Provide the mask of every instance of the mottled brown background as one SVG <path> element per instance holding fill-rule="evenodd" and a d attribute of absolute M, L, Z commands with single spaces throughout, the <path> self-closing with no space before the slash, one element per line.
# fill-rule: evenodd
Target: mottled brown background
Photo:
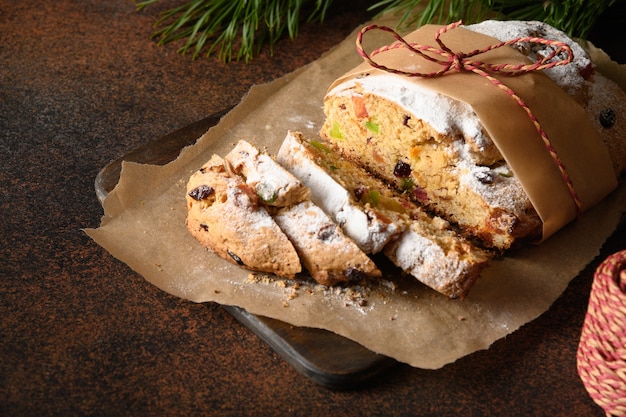
<path fill-rule="evenodd" d="M 438 371 L 426 371 L 399 365 L 366 387 L 349 391 L 332 391 L 318 386 L 293 370 L 277 354 L 217 305 L 198 305 L 175 298 L 153 287 L 90 240 L 80 228 L 98 226 L 102 212 L 93 189 L 94 177 L 104 165 L 136 147 L 239 101 L 253 84 L 270 81 L 316 59 L 369 17 L 362 2 L 338 3 L 326 25 L 304 26 L 297 41 L 281 40 L 271 58 L 266 50 L 250 63 L 223 64 L 213 58 L 195 60 L 176 54 L 177 45 L 159 47 L 149 38 L 159 7 L 137 14 L 131 1 L 79 0 L 45 1 L 0 0 L 0 281 L 0 414 L 13 416 L 48 415 L 410 415 L 602 416 L 602 411 L 589 398 L 575 370 L 575 354 L 594 269 L 605 255 L 626 247 L 626 229 L 622 226 L 604 247 L 601 255 L 572 284 L 547 313 L 487 350 L 478 352 Z"/>

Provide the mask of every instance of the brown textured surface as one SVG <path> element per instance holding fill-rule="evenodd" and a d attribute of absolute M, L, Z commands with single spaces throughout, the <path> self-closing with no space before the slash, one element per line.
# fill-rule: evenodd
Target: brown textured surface
<path fill-rule="evenodd" d="M 575 355 L 594 269 L 605 256 L 626 247 L 626 227 L 617 231 L 595 261 L 578 277 L 547 313 L 487 350 L 479 352 L 435 372 L 400 366 L 393 369 L 371 385 L 354 391 L 329 391 L 304 378 L 218 305 L 196 305 L 173 297 L 153 287 L 90 240 L 80 229 L 98 226 L 102 212 L 92 186 L 97 172 L 108 162 L 146 142 L 188 124 L 241 99 L 251 85 L 272 80 L 318 57 L 368 16 L 343 9 L 325 26 L 304 28 L 297 42 L 282 41 L 271 60 L 266 53 L 251 63 L 222 64 L 213 59 L 190 60 L 175 53 L 176 45 L 158 47 L 148 39 L 157 9 L 136 14 L 131 1 L 8 1 L 0 1 L 0 239 L 0 409 L 4 415 L 313 415 L 415 415 L 602 416 L 602 411 L 589 398 L 575 370 Z"/>

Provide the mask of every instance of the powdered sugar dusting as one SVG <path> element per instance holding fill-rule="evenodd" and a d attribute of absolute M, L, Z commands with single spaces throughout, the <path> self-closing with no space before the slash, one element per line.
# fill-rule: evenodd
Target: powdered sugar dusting
<path fill-rule="evenodd" d="M 397 225 L 380 220 L 375 213 L 365 213 L 363 209 L 352 202 L 348 191 L 338 183 L 321 167 L 316 162 L 302 143 L 290 131 L 282 144 L 277 156 L 278 161 L 310 189 L 312 201 L 324 210 L 365 253 L 378 253 L 390 239 L 400 231 Z"/>
<path fill-rule="evenodd" d="M 400 76 L 383 73 L 378 73 L 356 79 L 351 79 L 337 86 L 328 92 L 327 96 L 354 94 L 354 88 L 360 86 L 363 92 L 374 94 L 399 104 L 409 112 L 428 123 L 440 133 L 454 137 L 459 136 L 472 141 L 480 148 L 485 148 L 492 143 L 471 107 L 467 104 L 419 86 Z M 589 83 L 582 76 L 592 64 L 588 56 L 580 46 L 561 32 L 541 22 L 491 21 L 486 21 L 479 24 L 466 26 L 467 29 L 493 37 L 502 41 L 520 37 L 536 36 L 567 43 L 573 49 L 574 61 L 568 65 L 555 67 L 544 71 L 552 80 L 569 94 L 573 96 L 584 95 Z M 521 45 L 520 50 L 532 60 L 537 60 L 537 53 L 547 55 L 549 46 L 532 47 L 528 45 Z"/>
<path fill-rule="evenodd" d="M 590 59 L 582 47 L 572 40 L 564 33 L 542 22 L 532 21 L 501 21 L 489 20 L 474 25 L 470 25 L 465 28 L 467 29 L 493 37 L 501 41 L 505 41 L 522 37 L 534 36 L 566 43 L 573 51 L 574 59 L 569 65 L 557 66 L 544 71 L 557 85 L 574 97 L 585 84 L 585 80 L 582 76 L 592 64 Z M 537 54 L 547 55 L 555 49 L 551 45 L 536 45 L 522 44 L 519 49 L 533 61 L 537 61 Z"/>
<path fill-rule="evenodd" d="M 436 244 L 412 229 L 407 229 L 400 237 L 397 241 L 385 249 L 385 253 L 392 261 L 396 265 L 412 275 L 418 278 L 426 284 L 435 288 L 444 287 L 447 283 L 455 281 L 455 277 L 463 275 L 467 266 L 454 256 L 449 256 Z"/>

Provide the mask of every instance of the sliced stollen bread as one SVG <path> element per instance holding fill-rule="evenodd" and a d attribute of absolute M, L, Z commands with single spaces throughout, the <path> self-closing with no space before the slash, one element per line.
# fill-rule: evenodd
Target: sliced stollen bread
<path fill-rule="evenodd" d="M 308 141 L 298 132 L 288 132 L 276 159 L 311 189 L 311 198 L 342 226 L 346 234 L 367 247 L 381 240 L 379 230 L 394 231 L 386 234 L 382 249 L 386 256 L 396 265 L 428 286 L 452 298 L 461 298 L 465 296 L 493 254 L 474 245 L 455 231 L 448 222 L 438 216 L 431 216 L 405 196 L 392 189 L 360 167 L 344 159 L 321 141 Z"/>
<path fill-rule="evenodd" d="M 334 222 L 325 212 L 309 200 L 310 190 L 271 157 L 243 139 L 223 159 L 216 155 L 197 172 L 193 174 L 188 184 L 187 202 L 189 211 L 187 225 L 193 236 L 218 255 L 247 268 L 292 278 L 298 273 L 303 265 L 314 280 L 324 285 L 332 285 L 342 282 L 358 281 L 366 277 L 381 277 L 381 272 L 374 263 Z M 289 256 L 283 260 L 288 266 L 297 261 L 297 268 L 286 268 L 282 266 L 283 245 L 290 248 Z"/>

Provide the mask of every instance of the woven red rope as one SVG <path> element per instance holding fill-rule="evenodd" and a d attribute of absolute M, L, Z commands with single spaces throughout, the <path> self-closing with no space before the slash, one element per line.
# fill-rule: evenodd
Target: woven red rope
<path fill-rule="evenodd" d="M 463 23 L 459 21 L 441 28 L 436 32 L 435 39 L 439 47 L 409 43 L 391 28 L 375 24 L 366 26 L 359 31 L 356 42 L 358 52 L 372 67 L 392 73 L 413 77 L 435 78 L 449 73 L 466 71 L 475 73 L 487 79 L 510 96 L 525 112 L 543 141 L 544 145 L 560 172 L 563 179 L 576 206 L 578 215 L 582 213 L 580 199 L 567 172 L 565 167 L 551 143 L 546 133 L 528 105 L 515 92 L 492 75 L 517 76 L 532 72 L 569 64 L 573 58 L 573 52 L 567 43 L 536 37 L 521 37 L 493 44 L 485 48 L 472 51 L 468 53 L 460 53 L 454 52 L 447 47 L 441 39 L 441 35 L 459 26 Z M 524 42 L 553 46 L 552 52 L 534 63 L 515 65 L 505 63 L 499 64 L 493 64 L 472 60 L 474 56 L 499 48 Z M 428 73 L 414 72 L 405 71 L 385 66 L 376 62 L 373 57 L 382 52 L 398 48 L 405 48 L 427 60 L 441 66 L 440 70 Z M 373 30 L 381 30 L 389 33 L 398 41 L 389 45 L 379 48 L 368 54 L 363 48 L 362 42 L 364 34 Z M 563 55 L 564 59 L 554 59 Z"/>
<path fill-rule="evenodd" d="M 577 364 L 578 372 L 590 396 L 608 415 L 617 416 L 626 416 L 626 249 L 610 256 L 597 268 L 592 286 L 588 308 L 584 322 L 577 354 Z"/>

